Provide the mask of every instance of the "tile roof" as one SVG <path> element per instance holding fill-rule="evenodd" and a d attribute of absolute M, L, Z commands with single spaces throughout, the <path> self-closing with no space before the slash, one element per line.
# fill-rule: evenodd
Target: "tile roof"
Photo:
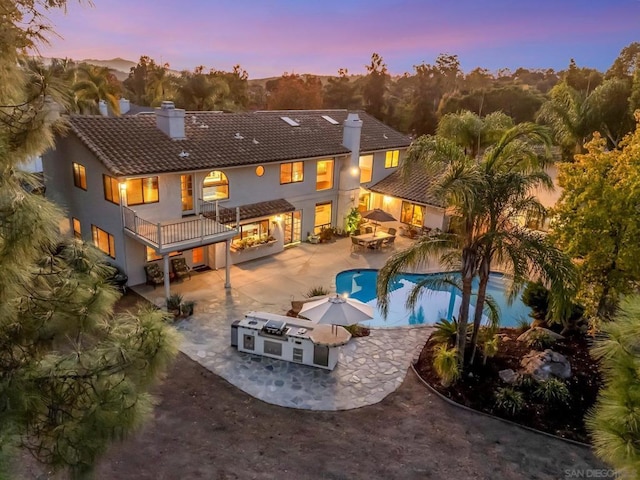
<path fill-rule="evenodd" d="M 240 212 L 240 220 L 263 217 L 294 211 L 297 208 L 285 199 L 277 199 L 275 200 L 261 202 L 239 206 Z M 220 219 L 220 223 L 235 223 L 236 219 L 236 207 L 231 208 L 219 207 Z M 215 211 L 204 213 L 204 217 L 215 218 Z"/>
<path fill-rule="evenodd" d="M 70 116 L 69 121 L 71 130 L 105 165 L 114 176 L 121 176 L 220 168 L 346 154 L 350 151 L 342 145 L 343 123 L 347 116 L 347 110 L 301 110 L 297 111 L 267 111 L 244 113 L 187 112 L 185 116 L 185 140 L 172 140 L 157 127 L 154 114 L 115 117 L 89 116 Z M 362 111 L 357 111 L 363 123 L 361 138 L 361 152 L 408 147 L 410 139 Z M 299 126 L 293 127 L 282 120 L 283 115 L 298 121 Z M 326 114 L 337 121 L 336 126 L 321 116 Z"/>
<path fill-rule="evenodd" d="M 436 207 L 444 208 L 444 203 L 432 193 L 433 179 L 425 172 L 414 172 L 406 178 L 403 175 L 400 168 L 377 183 L 368 187 L 370 191 L 403 199 L 416 203 L 435 206 Z"/>

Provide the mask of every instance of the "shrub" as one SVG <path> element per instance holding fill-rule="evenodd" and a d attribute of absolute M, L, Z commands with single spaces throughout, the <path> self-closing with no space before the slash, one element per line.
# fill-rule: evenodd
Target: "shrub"
<path fill-rule="evenodd" d="M 311 288 L 310 288 L 308 292 L 304 295 L 307 298 L 309 298 L 317 296 L 327 295 L 331 292 L 328 290 L 321 286 L 316 286 Z"/>
<path fill-rule="evenodd" d="M 556 341 L 550 334 L 542 330 L 533 330 L 529 335 L 526 340 L 526 345 L 531 348 L 535 350 L 544 350 L 552 346 Z"/>
<path fill-rule="evenodd" d="M 361 221 L 361 215 L 357 208 L 353 207 L 350 211 L 345 220 L 345 231 L 349 234 L 353 233 L 357 229 L 359 228 Z"/>
<path fill-rule="evenodd" d="M 523 394 L 511 387 L 500 387 L 495 394 L 495 405 L 496 409 L 511 416 L 514 416 L 522 410 L 525 403 Z"/>
<path fill-rule="evenodd" d="M 194 309 L 196 302 L 192 300 L 190 300 L 182 303 L 180 307 L 180 311 L 183 316 L 189 316 L 193 315 Z"/>
<path fill-rule="evenodd" d="M 524 304 L 531 308 L 533 318 L 540 320 L 546 319 L 548 313 L 550 298 L 550 291 L 539 281 L 535 282 L 528 282 L 522 294 L 522 300 Z"/>
<path fill-rule="evenodd" d="M 562 380 L 556 378 L 552 378 L 544 382 L 540 382 L 534 392 L 535 396 L 547 403 L 553 405 L 567 405 L 571 398 L 570 393 L 566 385 Z"/>
<path fill-rule="evenodd" d="M 517 325 L 516 330 L 521 334 L 525 332 L 531 328 L 531 323 L 528 319 L 524 318 L 519 318 L 517 321 Z"/>
<path fill-rule="evenodd" d="M 183 298 L 181 294 L 177 293 L 175 293 L 171 295 L 166 299 L 166 306 L 168 311 L 179 311 L 182 303 Z"/>
<path fill-rule="evenodd" d="M 352 325 L 343 327 L 355 338 L 369 336 L 370 332 L 370 329 L 361 325 L 357 324 Z"/>
<path fill-rule="evenodd" d="M 527 393 L 531 393 L 534 392 L 538 385 L 538 382 L 530 375 L 521 375 L 517 383 L 518 388 Z"/>
<path fill-rule="evenodd" d="M 322 242 L 327 242 L 333 239 L 334 233 L 334 232 L 333 228 L 329 227 L 321 230 L 319 234 L 320 240 Z"/>
<path fill-rule="evenodd" d="M 489 338 L 483 341 L 482 345 L 483 359 L 483 365 L 485 365 L 488 358 L 495 356 L 498 352 L 500 339 L 497 335 L 494 335 Z"/>
<path fill-rule="evenodd" d="M 451 321 L 443 318 L 441 318 L 434 326 L 434 331 L 430 337 L 435 343 L 448 345 L 449 346 L 454 346 L 456 342 L 458 323 L 454 316 Z M 472 328 L 472 324 L 469 324 L 467 330 L 467 335 L 469 336 Z"/>
<path fill-rule="evenodd" d="M 445 344 L 439 344 L 434 347 L 433 367 L 440 380 L 441 384 L 445 387 L 449 386 L 458 379 L 460 375 L 460 371 L 457 360 L 457 348 L 449 348 L 449 346 Z"/>

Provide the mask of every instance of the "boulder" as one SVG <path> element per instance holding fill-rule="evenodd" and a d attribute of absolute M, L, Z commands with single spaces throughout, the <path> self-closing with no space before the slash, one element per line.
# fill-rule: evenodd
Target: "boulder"
<path fill-rule="evenodd" d="M 542 332 L 555 340 L 561 340 L 565 338 L 561 335 L 548 329 L 540 327 L 533 327 L 528 330 L 517 337 L 517 341 L 526 342 L 530 336 L 534 334 L 534 332 Z"/>
<path fill-rule="evenodd" d="M 523 357 L 521 361 L 522 373 L 526 375 L 531 375 L 536 381 L 540 382 L 545 381 L 552 377 L 563 379 L 567 379 L 571 377 L 571 367 L 569 362 L 565 356 L 546 348 L 543 352 L 533 350 Z"/>
<path fill-rule="evenodd" d="M 507 370 L 502 370 L 498 372 L 499 376 L 500 379 L 504 382 L 508 384 L 513 384 L 517 383 L 520 377 L 520 375 L 513 370 L 511 369 L 505 369 Z"/>

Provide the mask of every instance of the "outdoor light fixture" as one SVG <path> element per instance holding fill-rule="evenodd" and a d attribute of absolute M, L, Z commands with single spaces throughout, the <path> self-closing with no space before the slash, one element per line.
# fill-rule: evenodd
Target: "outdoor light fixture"
<path fill-rule="evenodd" d="M 384 197 L 383 195 L 383 200 L 384 204 L 387 204 L 391 202 L 391 197 L 386 195 Z"/>
<path fill-rule="evenodd" d="M 355 167 L 351 167 L 350 172 L 353 177 L 358 176 L 359 172 L 359 168 L 354 166 Z"/>

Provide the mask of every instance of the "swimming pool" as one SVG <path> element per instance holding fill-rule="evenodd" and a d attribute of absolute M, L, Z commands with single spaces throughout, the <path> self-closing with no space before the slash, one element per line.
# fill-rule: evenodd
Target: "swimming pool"
<path fill-rule="evenodd" d="M 385 320 L 377 308 L 376 292 L 377 270 L 365 269 L 340 271 L 336 276 L 336 292 L 357 299 L 374 307 L 374 318 L 361 324 L 373 327 L 394 327 L 435 323 L 442 318 L 450 319 L 454 316 L 458 317 L 458 312 L 461 301 L 461 292 L 453 286 L 434 290 L 426 289 L 412 312 L 405 308 L 406 299 L 415 284 L 426 277 L 444 276 L 444 274 L 401 274 L 397 276 L 392 288 L 388 314 Z M 503 274 L 492 273 L 487 288 L 487 293 L 492 296 L 499 308 L 500 325 L 506 327 L 517 326 L 520 319 L 529 319 L 530 309 L 518 298 L 509 304 L 505 293 L 508 280 Z M 473 296 L 470 311 L 470 321 L 472 321 L 475 306 Z M 474 293 L 477 288 L 477 278 L 474 287 Z"/>

